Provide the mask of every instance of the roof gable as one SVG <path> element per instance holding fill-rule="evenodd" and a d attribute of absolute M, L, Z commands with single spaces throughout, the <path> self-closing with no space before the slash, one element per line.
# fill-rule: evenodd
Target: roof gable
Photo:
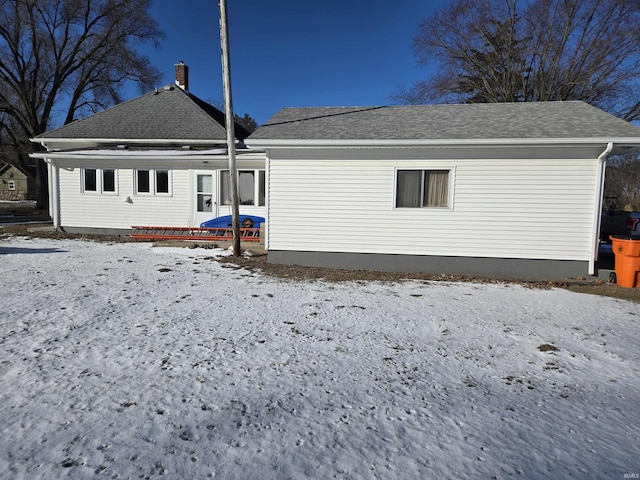
<path fill-rule="evenodd" d="M 167 86 L 66 125 L 38 136 L 37 139 L 76 139 L 127 140 L 144 140 L 211 141 L 218 143 L 226 141 L 225 117 L 224 113 L 195 96 L 174 85 Z M 243 140 L 248 134 L 247 130 L 236 123 L 235 128 L 236 139 Z"/>
<path fill-rule="evenodd" d="M 252 134 L 248 140 L 248 144 L 254 139 L 259 146 L 261 140 L 440 140 L 535 139 L 570 139 L 613 137 L 628 137 L 640 139 L 640 128 L 580 101 L 563 102 L 493 103 L 474 104 L 360 107 L 284 108 Z"/>
<path fill-rule="evenodd" d="M 14 169 L 22 175 L 27 176 L 29 176 L 29 172 L 28 172 L 22 167 L 18 165 L 16 165 L 5 163 L 0 163 L 0 175 L 3 175 L 8 172 L 12 169 Z"/>

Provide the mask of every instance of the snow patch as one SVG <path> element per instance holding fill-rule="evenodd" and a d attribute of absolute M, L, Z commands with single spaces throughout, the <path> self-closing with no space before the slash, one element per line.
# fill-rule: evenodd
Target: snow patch
<path fill-rule="evenodd" d="M 229 252 L 199 248 L 154 248 L 145 243 L 108 243 L 12 237 L 0 239 L 2 274 L 0 322 L 0 478 L 88 478 L 98 474 L 111 478 L 380 478 L 617 478 L 640 472 L 640 433 L 638 415 L 640 392 L 640 306 L 629 302 L 556 290 L 534 290 L 514 285 L 423 282 L 384 283 L 368 282 L 333 283 L 279 280 L 239 268 L 225 268 L 215 258 Z"/>

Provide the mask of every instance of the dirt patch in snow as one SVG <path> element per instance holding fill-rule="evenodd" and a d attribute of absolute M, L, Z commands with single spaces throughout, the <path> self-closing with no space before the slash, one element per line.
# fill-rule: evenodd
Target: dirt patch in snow
<path fill-rule="evenodd" d="M 539 350 L 542 352 L 552 352 L 559 351 L 559 348 L 551 344 L 542 344 L 538 346 L 538 350 Z"/>
<path fill-rule="evenodd" d="M 509 283 L 518 284 L 526 287 L 544 289 L 561 288 L 580 293 L 594 294 L 627 300 L 640 303 L 640 288 L 626 288 L 600 280 L 573 279 L 562 281 L 529 281 L 517 279 L 502 279 L 459 275 L 416 273 L 398 273 L 361 270 L 347 270 L 328 268 L 306 267 L 268 263 L 265 255 L 253 255 L 244 257 L 225 257 L 218 260 L 253 270 L 257 270 L 276 277 L 300 280 L 324 280 L 333 282 L 356 281 L 372 281 L 395 282 L 409 280 L 460 282 L 470 282 L 500 284 Z"/>

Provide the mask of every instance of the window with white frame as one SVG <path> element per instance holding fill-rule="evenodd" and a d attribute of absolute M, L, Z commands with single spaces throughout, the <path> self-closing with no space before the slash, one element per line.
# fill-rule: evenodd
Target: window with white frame
<path fill-rule="evenodd" d="M 135 171 L 135 188 L 136 194 L 145 195 L 171 195 L 171 172 L 166 169 L 140 169 Z"/>
<path fill-rule="evenodd" d="M 259 178 L 258 183 L 258 206 L 265 206 L 266 178 L 264 169 L 257 172 Z"/>
<path fill-rule="evenodd" d="M 169 170 L 155 170 L 155 179 L 156 193 L 161 194 L 170 194 Z"/>
<path fill-rule="evenodd" d="M 115 169 L 104 169 L 84 168 L 81 172 L 82 177 L 81 182 L 82 191 L 88 193 L 92 193 L 117 194 L 117 177 Z"/>
<path fill-rule="evenodd" d="M 115 170 L 111 169 L 102 169 L 102 188 L 103 192 L 116 193 Z"/>
<path fill-rule="evenodd" d="M 97 185 L 97 169 L 83 169 L 82 173 L 83 179 L 83 192 L 98 192 Z"/>
<path fill-rule="evenodd" d="M 397 170 L 396 181 L 396 207 L 401 208 L 419 208 L 423 207 L 438 208 L 444 208 L 449 207 L 449 170 Z"/>
<path fill-rule="evenodd" d="M 16 190 L 16 182 L 13 180 L 9 180 L 8 183 L 8 190 L 12 190 L 10 191 Z"/>
<path fill-rule="evenodd" d="M 150 183 L 151 176 L 151 172 L 148 170 L 136 170 L 136 193 L 141 194 L 147 194 L 151 193 L 151 181 Z"/>
<path fill-rule="evenodd" d="M 265 206 L 265 174 L 264 170 L 244 170 L 238 172 L 238 184 L 239 204 L 244 205 Z M 220 203 L 224 205 L 231 205 L 231 196 L 229 171 L 221 171 Z"/>

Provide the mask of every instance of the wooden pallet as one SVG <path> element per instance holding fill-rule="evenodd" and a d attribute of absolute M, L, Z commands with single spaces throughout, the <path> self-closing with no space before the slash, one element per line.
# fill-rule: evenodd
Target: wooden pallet
<path fill-rule="evenodd" d="M 190 227 L 141 226 L 131 226 L 132 233 L 127 236 L 135 239 L 158 240 L 170 240 L 231 241 L 233 238 L 233 229 L 229 227 L 216 227 L 212 228 Z M 260 241 L 260 228 L 240 228 L 240 235 L 241 241 L 256 242 Z"/>

